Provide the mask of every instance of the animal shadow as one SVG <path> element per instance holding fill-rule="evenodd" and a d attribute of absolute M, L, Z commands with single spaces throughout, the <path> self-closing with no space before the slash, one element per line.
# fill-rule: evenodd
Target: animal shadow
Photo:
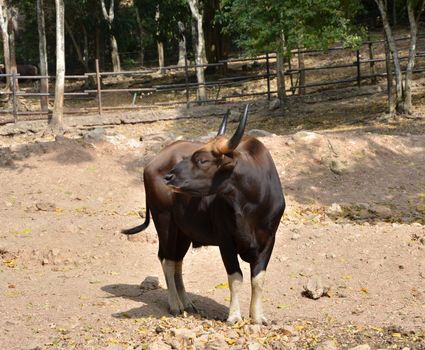
<path fill-rule="evenodd" d="M 142 289 L 140 285 L 132 284 L 110 284 L 100 288 L 111 295 L 107 298 L 123 298 L 142 303 L 142 306 L 125 311 L 121 311 L 111 315 L 116 318 L 140 318 L 149 316 L 159 318 L 166 316 L 170 316 L 168 309 L 168 299 L 167 290 L 160 287 L 149 290 Z M 200 316 L 206 319 L 225 320 L 229 309 L 224 305 L 218 303 L 214 300 L 209 298 L 191 293 L 187 293 L 189 297 L 194 304 L 198 311 Z"/>

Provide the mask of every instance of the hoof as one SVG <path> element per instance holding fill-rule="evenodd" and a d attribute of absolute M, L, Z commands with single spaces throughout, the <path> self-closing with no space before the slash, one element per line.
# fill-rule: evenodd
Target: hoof
<path fill-rule="evenodd" d="M 185 311 L 191 314 L 199 314 L 199 311 L 198 310 L 193 303 L 191 303 L 185 307 Z"/>
<path fill-rule="evenodd" d="M 270 324 L 269 323 L 267 319 L 263 316 L 262 317 L 252 318 L 251 319 L 251 323 L 262 325 L 266 326 Z"/>
<path fill-rule="evenodd" d="M 181 310 L 177 308 L 178 309 L 169 309 L 169 313 L 173 316 L 177 316 L 182 314 L 183 312 L 183 310 Z"/>
<path fill-rule="evenodd" d="M 226 322 L 230 324 L 234 324 L 240 321 L 242 321 L 242 318 L 240 314 L 235 314 L 233 315 L 229 315 L 229 317 L 228 317 Z"/>

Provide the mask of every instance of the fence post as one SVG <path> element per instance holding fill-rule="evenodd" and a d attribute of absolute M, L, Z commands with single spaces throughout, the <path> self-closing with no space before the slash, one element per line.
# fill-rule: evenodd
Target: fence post
<path fill-rule="evenodd" d="M 271 97 L 270 88 L 270 69 L 269 58 L 269 54 L 267 51 L 266 56 L 266 68 L 267 86 L 267 98 L 270 102 Z"/>
<path fill-rule="evenodd" d="M 371 42 L 369 37 L 368 49 L 369 47 L 369 58 L 370 64 L 371 82 L 372 84 L 376 84 L 377 82 L 375 66 L 374 58 L 373 45 L 372 40 Z"/>
<path fill-rule="evenodd" d="M 357 84 L 359 88 L 361 84 L 361 78 L 360 61 L 360 50 L 357 50 L 356 53 L 356 57 L 357 73 Z"/>
<path fill-rule="evenodd" d="M 392 65 L 390 55 L 390 51 L 387 39 L 385 38 L 384 44 L 385 46 L 385 61 L 386 65 L 387 81 L 388 104 L 388 112 L 391 116 L 394 114 L 395 110 L 395 105 L 393 97 L 393 78 Z"/>
<path fill-rule="evenodd" d="M 101 88 L 101 82 L 99 68 L 99 59 L 96 59 L 96 74 L 97 90 L 98 108 L 98 112 L 101 117 L 102 115 L 102 107 Z"/>
<path fill-rule="evenodd" d="M 186 53 L 184 57 L 185 61 L 185 75 L 186 93 L 186 106 L 188 109 L 190 105 L 189 100 L 189 83 L 188 66 L 187 57 Z"/>
<path fill-rule="evenodd" d="M 17 79 L 15 70 L 12 73 L 12 78 L 11 82 L 12 88 L 12 106 L 14 122 L 16 125 L 17 121 L 18 111 L 16 89 L 16 79 Z"/>

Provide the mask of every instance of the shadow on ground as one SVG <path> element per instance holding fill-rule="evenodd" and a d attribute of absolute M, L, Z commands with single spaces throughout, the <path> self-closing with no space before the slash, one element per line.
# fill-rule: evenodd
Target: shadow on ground
<path fill-rule="evenodd" d="M 164 316 L 170 316 L 168 311 L 167 290 L 165 289 L 159 288 L 152 290 L 142 290 L 139 285 L 125 284 L 114 284 L 104 286 L 100 289 L 110 294 L 109 298 L 123 298 L 142 303 L 142 306 L 125 311 L 114 313 L 112 316 L 116 318 L 130 318 L 153 317 L 160 318 Z M 225 320 L 229 309 L 224 305 L 220 304 L 213 300 L 207 297 L 197 295 L 189 292 L 188 295 L 198 310 L 201 317 L 208 319 L 221 320 Z"/>

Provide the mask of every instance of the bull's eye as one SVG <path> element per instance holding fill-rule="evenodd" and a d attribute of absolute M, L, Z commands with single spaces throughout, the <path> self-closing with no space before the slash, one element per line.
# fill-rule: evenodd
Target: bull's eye
<path fill-rule="evenodd" d="M 208 163 L 210 161 L 207 159 L 198 159 L 197 162 L 199 165 L 204 165 Z"/>

